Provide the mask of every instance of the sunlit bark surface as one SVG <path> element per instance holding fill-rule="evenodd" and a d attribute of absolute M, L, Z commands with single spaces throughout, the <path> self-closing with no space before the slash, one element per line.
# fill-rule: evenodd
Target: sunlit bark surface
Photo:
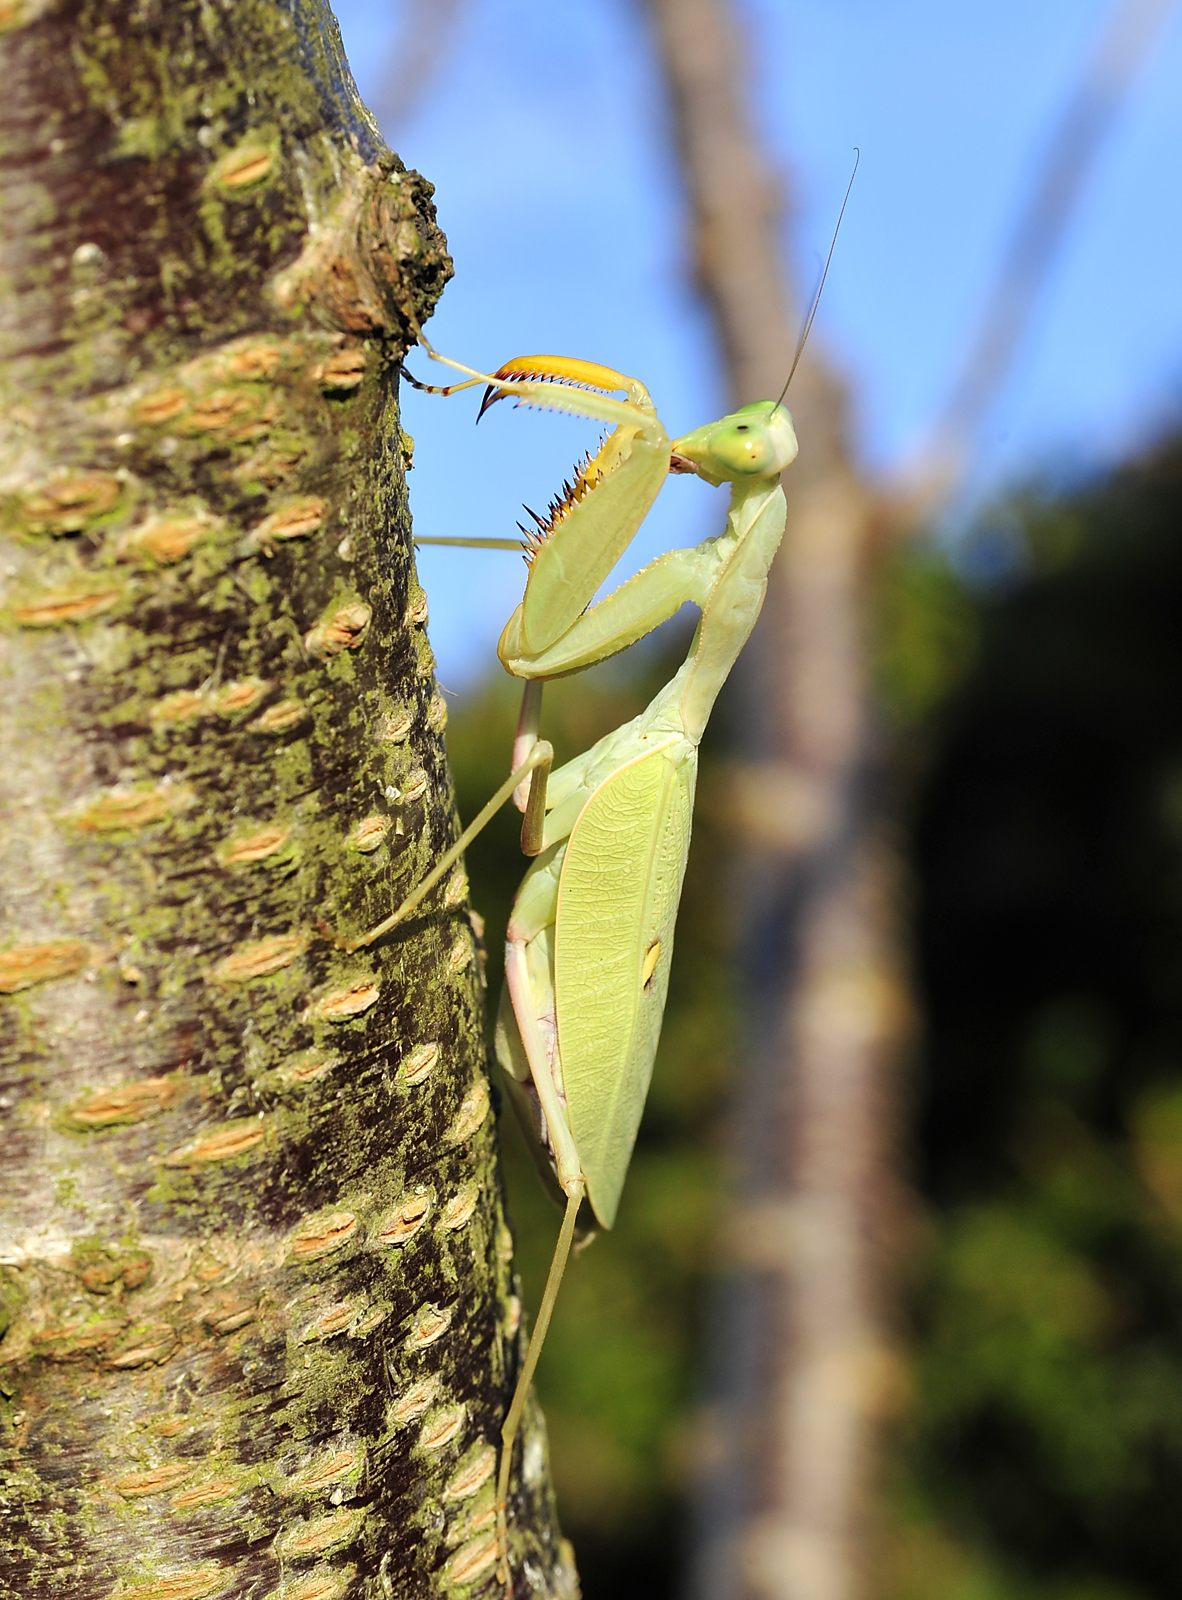
<path fill-rule="evenodd" d="M 24 1597 L 421 1596 L 495 1589 L 492 1501 L 497 1435 L 515 1349 L 509 1255 L 495 1175 L 478 946 L 458 872 L 429 914 L 370 949 L 347 948 L 425 868 L 454 827 L 423 596 L 411 568 L 395 363 L 450 272 L 425 183 L 386 152 L 356 95 L 329 12 L 315 2 L 0 0 L 0 535 L 4 545 L 0 613 L 0 1381 L 0 1592 Z M 552 1518 L 543 1451 L 531 1446 L 519 1512 L 518 1592 L 568 1592 L 573 1579 Z"/>

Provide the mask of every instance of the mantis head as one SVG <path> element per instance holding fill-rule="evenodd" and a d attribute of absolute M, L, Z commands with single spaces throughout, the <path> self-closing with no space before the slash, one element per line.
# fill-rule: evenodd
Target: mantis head
<path fill-rule="evenodd" d="M 757 479 L 775 479 L 796 459 L 798 445 L 791 415 L 779 402 L 763 401 L 749 404 L 719 420 L 692 431 L 673 442 L 670 472 L 692 472 L 714 485 Z"/>

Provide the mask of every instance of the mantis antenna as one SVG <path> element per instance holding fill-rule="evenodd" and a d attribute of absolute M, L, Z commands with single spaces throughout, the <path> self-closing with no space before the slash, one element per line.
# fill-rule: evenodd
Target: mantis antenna
<path fill-rule="evenodd" d="M 838 236 L 860 160 L 860 147 L 854 147 L 855 160 L 839 212 L 819 282 L 801 332 L 787 379 L 776 403 L 777 407 L 783 402 L 808 340 L 833 257 Z"/>

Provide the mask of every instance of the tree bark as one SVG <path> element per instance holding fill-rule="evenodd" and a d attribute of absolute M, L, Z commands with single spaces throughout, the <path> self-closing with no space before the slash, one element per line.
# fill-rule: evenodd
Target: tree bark
<path fill-rule="evenodd" d="M 0 1595 L 188 1600 L 219 1595 L 317 1597 L 497 1592 L 492 1501 L 499 1424 L 518 1354 L 509 1240 L 501 1212 L 485 1054 L 480 949 L 458 870 L 428 914 L 369 950 L 347 949 L 421 875 L 455 828 L 423 596 L 412 570 L 395 366 L 451 271 L 424 181 L 386 152 L 354 89 L 330 12 L 317 0 L 0 0 L 0 415 L 2 826 L 0 830 L 0 1416 L 7 1450 L 0 1485 Z M 535 1426 L 517 1513 L 516 1592 L 573 1593 Z"/>

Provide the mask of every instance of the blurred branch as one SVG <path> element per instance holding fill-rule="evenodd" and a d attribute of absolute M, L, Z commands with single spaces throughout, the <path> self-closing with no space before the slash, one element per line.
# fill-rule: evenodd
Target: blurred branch
<path fill-rule="evenodd" d="M 724 0 L 648 0 L 664 64 L 692 225 L 691 242 L 698 285 L 715 321 L 732 400 L 780 391 L 796 341 L 798 319 L 778 241 L 786 209 L 780 179 L 764 162 L 739 88 L 746 76 L 737 41 L 743 37 Z M 830 406 L 837 402 L 839 391 L 816 362 L 802 368 L 794 395 L 804 393 L 807 410 L 818 385 Z"/>
<path fill-rule="evenodd" d="M 371 108 L 378 123 L 388 138 L 410 120 L 431 90 L 445 64 L 464 16 L 467 0 L 403 0 L 402 23 L 390 52 L 388 65 L 380 88 L 372 98 Z"/>
<path fill-rule="evenodd" d="M 905 491 L 895 519 L 908 526 L 930 519 L 955 493 L 963 478 L 985 419 L 995 403 L 1030 332 L 1034 314 L 1085 186 L 1094 173 L 1098 157 L 1166 20 L 1175 8 L 1175 0 L 1117 0 L 1082 75 L 1062 110 L 1003 253 L 974 338 L 970 342 L 940 417 L 915 467 L 904 474 Z"/>
<path fill-rule="evenodd" d="M 883 521 L 911 529 L 950 493 L 1029 329 L 1047 273 L 1100 149 L 1173 0 L 1120 0 L 1047 148 L 922 471 L 889 500 L 858 481 L 843 446 L 844 391 L 813 347 L 792 392 L 805 448 L 792 476 L 790 529 L 756 637 L 758 683 L 748 674 L 746 704 L 756 708 L 765 760 L 738 773 L 732 830 L 751 838 L 743 818 L 756 818 L 761 840 L 780 839 L 741 910 L 749 984 L 734 1146 L 741 1198 L 714 1335 L 720 1357 L 709 1468 L 698 1493 L 692 1593 L 715 1600 L 850 1600 L 867 1592 L 869 1506 L 878 1429 L 897 1389 L 887 1330 L 890 1227 L 900 1216 L 895 1137 L 901 1118 L 898 1061 L 912 1024 L 899 963 L 897 877 L 875 776 L 880 760 L 868 698 L 864 615 Z M 795 318 L 779 245 L 782 197 L 749 123 L 742 29 L 724 0 L 647 0 L 666 75 L 690 214 L 697 281 L 715 319 L 732 397 L 778 393 L 793 342 Z M 788 796 L 790 816 L 768 829 Z"/>
<path fill-rule="evenodd" d="M 744 672 L 743 707 L 756 706 L 765 760 L 731 775 L 727 808 L 731 831 L 749 839 L 742 819 L 781 814 L 780 851 L 760 858 L 758 879 L 740 901 L 748 988 L 732 1144 L 741 1196 L 717 1301 L 713 1345 L 719 1356 L 707 1468 L 696 1499 L 691 1593 L 714 1600 L 851 1600 L 865 1591 L 869 1489 L 889 1361 L 883 1305 L 884 1232 L 895 1209 L 896 1060 L 909 1015 L 896 968 L 893 868 L 869 775 L 873 759 L 863 624 L 873 501 L 849 466 L 843 439 L 845 395 L 813 345 L 792 392 L 804 447 L 790 483 L 790 527 Z M 733 397 L 777 394 L 792 358 L 796 321 L 780 247 L 781 196 L 748 121 L 741 29 L 724 0 L 648 0 L 662 54 L 689 204 L 698 284 L 715 317 Z"/>
<path fill-rule="evenodd" d="M 715 0 L 651 0 L 671 94 L 678 146 L 692 214 L 694 258 L 698 283 L 713 313 L 723 351 L 726 374 L 739 394 L 778 390 L 775 376 L 791 352 L 793 337 L 781 265 L 769 245 L 780 224 L 781 198 L 777 185 L 762 159 L 735 91 L 740 75 L 732 28 Z"/>

